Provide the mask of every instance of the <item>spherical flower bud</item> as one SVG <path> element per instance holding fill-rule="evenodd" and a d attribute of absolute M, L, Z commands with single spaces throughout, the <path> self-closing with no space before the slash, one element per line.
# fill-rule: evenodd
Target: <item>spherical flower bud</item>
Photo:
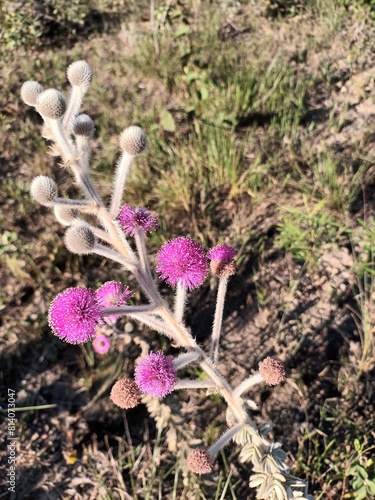
<path fill-rule="evenodd" d="M 45 118 L 57 120 L 61 118 L 64 114 L 66 110 L 66 101 L 64 97 L 58 90 L 54 89 L 48 89 L 39 94 L 36 101 L 36 108 L 39 113 Z"/>
<path fill-rule="evenodd" d="M 94 123 L 90 116 L 86 114 L 80 114 L 74 118 L 72 126 L 73 133 L 77 136 L 92 137 L 94 133 L 95 128 Z"/>
<path fill-rule="evenodd" d="M 79 212 L 77 209 L 62 205 L 56 205 L 54 208 L 55 217 L 62 225 L 66 226 L 70 226 L 74 220 L 78 218 L 79 216 Z"/>
<path fill-rule="evenodd" d="M 90 229 L 83 226 L 72 226 L 66 231 L 64 240 L 67 248 L 70 252 L 78 254 L 90 254 L 96 243 L 96 238 L 94 234 Z"/>
<path fill-rule="evenodd" d="M 57 296 L 51 304 L 48 317 L 50 326 L 54 334 L 62 340 L 72 344 L 78 344 L 87 342 L 93 340 L 96 334 L 95 328 L 102 319 L 102 309 L 96 298 L 95 291 L 85 288 L 68 288 Z"/>
<path fill-rule="evenodd" d="M 233 260 L 236 255 L 238 251 L 227 245 L 218 245 L 209 251 L 207 255 L 210 260 L 210 268 L 212 273 L 220 277 L 227 277 L 235 274 L 236 268 L 234 260 Z"/>
<path fill-rule="evenodd" d="M 34 199 L 39 203 L 44 206 L 53 206 L 58 194 L 57 185 L 54 180 L 49 177 L 40 175 L 34 178 L 31 184 L 30 189 L 31 194 Z"/>
<path fill-rule="evenodd" d="M 156 397 L 164 397 L 173 391 L 177 378 L 177 371 L 172 358 L 160 351 L 155 353 L 151 353 L 146 357 L 140 360 L 137 364 L 135 372 L 135 380 L 140 390 L 145 393 L 150 394 Z"/>
<path fill-rule="evenodd" d="M 187 458 L 187 465 L 189 469 L 193 472 L 197 474 L 204 474 L 208 473 L 212 471 L 212 463 L 211 458 L 209 454 L 206 449 L 202 448 L 197 448 L 192 450 Z"/>
<path fill-rule="evenodd" d="M 285 380 L 285 368 L 283 362 L 276 358 L 266 357 L 259 365 L 259 372 L 262 377 L 267 384 L 272 386 L 279 384 Z"/>
<path fill-rule="evenodd" d="M 137 385 L 135 381 L 129 378 L 123 378 L 115 383 L 111 390 L 110 397 L 114 404 L 124 409 L 128 409 L 133 408 L 139 404 L 140 400 L 140 393 Z"/>
<path fill-rule="evenodd" d="M 27 104 L 31 106 L 35 106 L 38 96 L 43 92 L 43 88 L 38 82 L 34 81 L 27 81 L 22 84 L 20 95 L 21 93 L 21 99 Z"/>
<path fill-rule="evenodd" d="M 127 300 L 132 297 L 133 294 L 126 285 L 124 288 L 120 282 L 110 281 L 103 284 L 96 292 L 98 302 L 102 305 L 103 308 L 118 307 L 126 304 Z M 104 318 L 110 322 L 116 322 L 121 315 L 111 315 Z"/>
<path fill-rule="evenodd" d="M 141 154 L 146 150 L 148 142 L 147 140 L 147 136 L 144 131 L 140 127 L 136 126 L 130 126 L 123 131 L 120 137 L 120 148 L 131 156 L 137 156 Z"/>
<path fill-rule="evenodd" d="M 111 344 L 109 338 L 104 335 L 98 335 L 93 341 L 93 348 L 96 353 L 101 354 L 105 354 L 109 351 Z"/>
<path fill-rule="evenodd" d="M 206 253 L 202 246 L 197 242 L 189 238 L 180 237 L 166 242 L 160 250 L 157 256 L 157 264 L 156 271 L 160 274 L 161 278 L 166 280 L 168 284 L 175 286 L 179 283 L 183 287 L 191 290 L 201 285 L 207 276 L 208 268 Z"/>
<path fill-rule="evenodd" d="M 158 227 L 157 216 L 145 208 L 141 207 L 136 207 L 129 205 L 125 204 L 121 209 L 118 218 L 120 224 L 128 235 L 134 236 L 136 229 L 141 229 L 144 233 L 149 232 L 154 230 Z"/>
<path fill-rule="evenodd" d="M 92 71 L 90 66 L 87 62 L 83 60 L 79 60 L 70 64 L 67 70 L 67 75 L 68 79 L 72 86 L 80 87 L 84 92 L 88 89 L 92 81 Z"/>

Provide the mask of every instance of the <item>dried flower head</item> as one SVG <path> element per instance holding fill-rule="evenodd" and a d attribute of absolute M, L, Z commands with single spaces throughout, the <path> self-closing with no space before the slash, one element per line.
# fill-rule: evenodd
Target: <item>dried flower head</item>
<path fill-rule="evenodd" d="M 158 227 L 157 216 L 145 208 L 141 207 L 136 207 L 129 205 L 125 204 L 121 209 L 118 218 L 120 224 L 124 229 L 127 235 L 134 236 L 136 229 L 141 229 L 145 232 L 149 232 L 154 230 Z"/>
<path fill-rule="evenodd" d="M 208 267 L 206 253 L 202 246 L 197 242 L 189 238 L 180 237 L 166 242 L 160 250 L 157 256 L 157 264 L 156 271 L 160 274 L 161 278 L 166 280 L 170 285 L 175 286 L 180 283 L 184 288 L 193 289 L 202 284 L 207 275 Z"/>
<path fill-rule="evenodd" d="M 120 282 L 110 281 L 103 284 L 96 292 L 97 299 L 103 308 L 118 307 L 124 305 L 133 294 L 127 286 L 123 286 Z M 110 322 L 116 322 L 121 315 L 111 315 L 104 318 Z"/>
<path fill-rule="evenodd" d="M 34 178 L 31 184 L 30 189 L 31 194 L 34 199 L 39 203 L 44 206 L 53 206 L 58 194 L 57 184 L 49 177 L 40 175 Z"/>
<path fill-rule="evenodd" d="M 72 130 L 75 136 L 92 137 L 95 129 L 94 123 L 90 116 L 86 114 L 80 114 L 74 118 L 72 125 Z"/>
<path fill-rule="evenodd" d="M 36 101 L 36 110 L 45 118 L 57 120 L 61 118 L 64 114 L 66 110 L 66 101 L 63 95 L 58 90 L 54 89 L 48 89 L 39 94 Z"/>
<path fill-rule="evenodd" d="M 67 248 L 70 252 L 83 255 L 91 253 L 96 243 L 96 238 L 93 232 L 88 228 L 84 226 L 72 226 L 67 229 L 65 234 L 64 241 Z"/>
<path fill-rule="evenodd" d="M 120 137 L 120 148 L 131 156 L 137 156 L 143 153 L 147 148 L 147 136 L 143 130 L 143 129 L 137 126 L 130 126 L 123 131 Z"/>
<path fill-rule="evenodd" d="M 273 385 L 277 385 L 285 380 L 285 368 L 283 362 L 276 358 L 266 357 L 259 365 L 259 372 L 262 377 L 267 384 L 272 386 Z"/>
<path fill-rule="evenodd" d="M 74 220 L 78 218 L 79 217 L 79 213 L 77 209 L 67 206 L 59 205 L 55 205 L 54 207 L 54 211 L 56 219 L 63 225 L 66 226 L 70 226 Z"/>
<path fill-rule="evenodd" d="M 227 245 L 218 245 L 209 251 L 207 255 L 210 260 L 210 268 L 212 273 L 220 277 L 226 277 L 235 274 L 236 268 L 234 260 L 233 260 L 236 255 L 238 251 Z"/>
<path fill-rule="evenodd" d="M 72 86 L 80 87 L 82 91 L 86 92 L 90 85 L 92 81 L 92 71 L 90 66 L 87 62 L 83 60 L 79 60 L 70 64 L 67 70 L 67 75 L 68 79 Z"/>
<path fill-rule="evenodd" d="M 95 329 L 97 325 L 102 319 L 102 308 L 97 301 L 95 291 L 85 288 L 69 288 L 55 297 L 50 306 L 49 313 L 49 324 L 54 334 L 62 340 L 72 344 L 78 344 L 87 342 L 92 340 L 96 334 Z"/>
<path fill-rule="evenodd" d="M 197 474 L 204 474 L 208 473 L 212 471 L 212 463 L 211 458 L 209 454 L 206 449 L 202 448 L 196 448 L 190 452 L 187 458 L 187 465 L 189 469 L 193 472 Z"/>
<path fill-rule="evenodd" d="M 110 397 L 114 404 L 124 409 L 128 409 L 133 408 L 139 404 L 141 396 L 137 385 L 135 381 L 129 378 L 123 378 L 115 383 L 111 390 Z"/>
<path fill-rule="evenodd" d="M 107 336 L 103 335 L 98 335 L 93 341 L 93 348 L 96 353 L 101 354 L 105 354 L 109 351 L 111 344 L 110 340 Z"/>
<path fill-rule="evenodd" d="M 173 391 L 177 378 L 177 370 L 174 365 L 172 358 L 160 351 L 155 353 L 151 353 L 146 357 L 140 360 L 137 364 L 135 372 L 135 380 L 140 390 L 145 393 L 158 397 L 164 397 Z"/>
<path fill-rule="evenodd" d="M 31 106 L 35 106 L 38 97 L 43 91 L 43 87 L 38 82 L 34 81 L 25 81 L 21 87 L 21 92 L 20 92 L 22 100 L 27 104 Z"/>

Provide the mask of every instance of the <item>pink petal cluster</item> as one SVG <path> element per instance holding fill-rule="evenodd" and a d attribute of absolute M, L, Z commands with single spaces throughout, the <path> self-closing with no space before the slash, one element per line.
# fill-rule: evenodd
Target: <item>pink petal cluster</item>
<path fill-rule="evenodd" d="M 208 452 L 205 448 L 196 448 L 190 452 L 187 458 L 187 465 L 189 469 L 193 472 L 197 474 L 205 474 L 211 472 L 213 467 L 211 457 Z"/>
<path fill-rule="evenodd" d="M 72 344 L 78 344 L 90 341 L 95 337 L 97 324 L 102 321 L 102 307 L 97 300 L 96 293 L 92 290 L 85 288 L 68 288 L 57 296 L 51 304 L 49 311 L 49 324 L 55 335 L 62 340 Z"/>
<path fill-rule="evenodd" d="M 235 274 L 236 268 L 234 261 L 234 258 L 238 252 L 237 250 L 227 245 L 218 245 L 209 251 L 207 255 L 211 262 L 210 267 L 212 273 L 220 277 L 227 277 Z"/>
<path fill-rule="evenodd" d="M 128 235 L 134 236 L 137 229 L 141 229 L 146 233 L 155 230 L 158 226 L 157 215 L 142 207 L 136 207 L 129 205 L 125 204 L 121 209 L 118 218 L 120 224 Z"/>
<path fill-rule="evenodd" d="M 109 351 L 111 344 L 109 338 L 104 335 L 98 335 L 93 341 L 93 348 L 96 353 L 101 354 L 105 354 Z"/>
<path fill-rule="evenodd" d="M 123 378 L 115 383 L 111 390 L 110 397 L 114 404 L 124 409 L 128 409 L 136 407 L 139 403 L 141 398 L 138 387 L 134 380 L 127 378 Z"/>
<path fill-rule="evenodd" d="M 103 284 L 96 292 L 97 299 L 100 305 L 104 308 L 114 307 L 118 307 L 124 305 L 127 301 L 133 294 L 127 286 L 123 286 L 120 282 L 110 281 Z M 116 322 L 121 315 L 111 315 L 105 317 L 110 322 Z"/>
<path fill-rule="evenodd" d="M 202 284 L 206 277 L 208 272 L 208 265 L 206 253 L 202 246 L 197 242 L 189 238 L 181 237 L 166 242 L 160 250 L 157 256 L 157 265 L 156 270 L 160 275 L 161 278 L 166 280 L 168 284 L 175 286 L 179 283 L 183 287 L 191 290 Z"/>
<path fill-rule="evenodd" d="M 140 390 L 145 393 L 150 394 L 156 397 L 164 397 L 173 391 L 177 378 L 177 370 L 173 362 L 173 358 L 167 356 L 162 352 L 160 351 L 155 353 L 151 353 L 146 357 L 140 360 L 137 365 L 135 371 L 135 380 Z"/>

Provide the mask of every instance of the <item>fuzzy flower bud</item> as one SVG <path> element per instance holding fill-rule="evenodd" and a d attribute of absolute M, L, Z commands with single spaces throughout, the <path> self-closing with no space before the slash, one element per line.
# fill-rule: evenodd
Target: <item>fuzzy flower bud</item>
<path fill-rule="evenodd" d="M 157 216 L 145 208 L 141 207 L 136 207 L 125 204 L 121 209 L 118 218 L 120 224 L 124 229 L 126 234 L 134 237 L 136 229 L 142 229 L 146 233 L 154 230 L 158 227 Z"/>
<path fill-rule="evenodd" d="M 164 397 L 173 391 L 177 378 L 177 371 L 172 358 L 160 351 L 155 353 L 151 353 L 146 357 L 140 360 L 137 365 L 135 372 L 135 380 L 140 390 L 145 393 L 150 394 L 156 397 Z"/>
<path fill-rule="evenodd" d="M 38 82 L 34 81 L 28 81 L 24 82 L 21 88 L 20 95 L 21 93 L 21 99 L 27 104 L 31 106 L 35 106 L 38 96 L 43 92 L 43 88 Z"/>
<path fill-rule="evenodd" d="M 39 94 L 36 101 L 36 110 L 45 118 L 57 120 L 61 118 L 64 114 L 66 110 L 66 101 L 63 95 L 58 90 L 54 89 L 48 89 Z"/>
<path fill-rule="evenodd" d="M 67 75 L 68 79 L 72 86 L 80 87 L 84 92 L 88 89 L 92 81 L 92 71 L 90 66 L 87 62 L 83 60 L 79 60 L 70 64 L 67 70 Z"/>
<path fill-rule="evenodd" d="M 72 208 L 68 206 L 58 205 L 57 204 L 54 208 L 55 217 L 61 224 L 65 226 L 69 226 L 72 224 L 73 220 L 78 218 L 79 217 L 79 213 L 77 209 Z"/>
<path fill-rule="evenodd" d="M 127 153 L 131 156 L 137 156 L 141 154 L 146 150 L 148 141 L 147 140 L 147 136 L 144 131 L 140 127 L 136 126 L 130 126 L 123 131 L 120 137 L 120 146 L 123 151 Z"/>
<path fill-rule="evenodd" d="M 272 386 L 279 384 L 285 380 L 285 368 L 283 362 L 278 359 L 270 357 L 266 357 L 259 365 L 259 372 L 262 377 L 267 384 Z"/>
<path fill-rule="evenodd" d="M 34 178 L 31 184 L 30 189 L 31 194 L 34 199 L 39 203 L 44 206 L 53 206 L 58 193 L 57 189 L 57 185 L 54 180 L 49 177 L 40 175 Z"/>
<path fill-rule="evenodd" d="M 208 452 L 205 448 L 196 448 L 190 452 L 187 458 L 187 465 L 189 470 L 197 474 L 204 474 L 208 473 L 212 471 L 212 461 L 210 456 Z"/>
<path fill-rule="evenodd" d="M 98 323 L 102 321 L 102 309 L 100 305 L 97 301 L 95 291 L 84 288 L 68 288 L 57 296 L 51 304 L 48 317 L 50 326 L 55 335 L 66 342 L 73 344 L 78 344 L 87 342 L 93 340 L 96 334 L 95 329 Z"/>
<path fill-rule="evenodd" d="M 90 229 L 83 226 L 75 226 L 71 227 L 66 231 L 64 240 L 66 246 L 70 252 L 77 254 L 89 254 L 92 250 L 96 242 L 96 238 L 94 234 Z"/>
<path fill-rule="evenodd" d="M 93 341 L 93 348 L 96 353 L 101 354 L 105 354 L 109 351 L 111 344 L 109 338 L 104 335 L 98 335 Z"/>
<path fill-rule="evenodd" d="M 140 393 L 137 385 L 135 381 L 129 378 L 123 378 L 115 383 L 111 390 L 110 397 L 114 404 L 124 409 L 128 409 L 133 408 L 139 404 L 140 400 Z"/>
<path fill-rule="evenodd" d="M 157 256 L 157 264 L 156 271 L 160 274 L 161 278 L 166 280 L 168 284 L 175 286 L 180 283 L 183 288 L 194 289 L 201 285 L 207 275 L 208 267 L 206 253 L 202 246 L 197 242 L 189 238 L 180 237 L 166 242 L 160 250 Z"/>
<path fill-rule="evenodd" d="M 94 123 L 90 116 L 86 114 L 80 114 L 74 118 L 72 128 L 74 135 L 78 136 L 91 137 L 93 136 L 95 128 Z"/>
<path fill-rule="evenodd" d="M 236 255 L 238 251 L 227 245 L 218 245 L 209 251 L 207 256 L 210 260 L 210 268 L 212 273 L 220 277 L 228 277 L 235 274 L 236 268 L 234 260 L 233 260 Z"/>
<path fill-rule="evenodd" d="M 110 281 L 103 284 L 96 292 L 98 302 L 102 305 L 103 308 L 119 307 L 126 304 L 127 300 L 132 297 L 133 293 L 129 289 L 127 286 L 123 286 L 120 282 Z M 116 322 L 122 315 L 110 315 L 106 316 L 106 320 L 112 323 Z"/>

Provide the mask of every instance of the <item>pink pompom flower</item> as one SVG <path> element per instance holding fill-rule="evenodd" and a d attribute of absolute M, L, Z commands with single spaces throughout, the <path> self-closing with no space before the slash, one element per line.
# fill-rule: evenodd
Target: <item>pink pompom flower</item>
<path fill-rule="evenodd" d="M 120 224 L 123 228 L 126 234 L 134 237 L 136 229 L 141 229 L 146 233 L 155 230 L 158 226 L 157 215 L 142 207 L 136 207 L 126 204 L 121 208 L 118 218 Z"/>
<path fill-rule="evenodd" d="M 126 304 L 127 300 L 132 297 L 133 293 L 129 289 L 127 286 L 123 286 L 120 282 L 110 281 L 103 284 L 96 292 L 97 299 L 99 303 L 103 308 L 118 307 Z M 111 316 L 106 316 L 106 320 L 114 324 L 121 315 L 109 315 Z"/>
<path fill-rule="evenodd" d="M 90 341 L 96 336 L 96 325 L 102 321 L 102 308 L 97 299 L 94 291 L 86 288 L 69 288 L 55 297 L 50 306 L 49 313 L 49 324 L 54 334 L 62 340 L 72 344 L 78 344 Z"/>
<path fill-rule="evenodd" d="M 109 351 L 111 344 L 110 339 L 104 335 L 98 335 L 93 341 L 93 348 L 96 353 L 101 354 L 105 354 Z"/>
<path fill-rule="evenodd" d="M 203 283 L 207 275 L 208 269 L 208 263 L 206 253 L 202 246 L 197 242 L 189 238 L 184 237 L 180 237 L 166 242 L 160 250 L 157 256 L 157 265 L 156 269 L 162 279 L 166 279 L 167 283 L 173 286 L 182 285 L 183 288 L 192 289 L 196 288 Z"/>
<path fill-rule="evenodd" d="M 227 245 L 218 245 L 209 251 L 207 255 L 210 261 L 210 268 L 212 273 L 220 277 L 227 277 L 235 274 L 236 268 L 235 263 L 233 259 L 237 255 L 238 251 Z"/>
<path fill-rule="evenodd" d="M 177 370 L 173 362 L 173 358 L 166 356 L 163 352 L 159 351 L 160 352 L 151 353 L 146 357 L 140 360 L 137 364 L 135 371 L 135 380 L 140 390 L 145 393 L 150 394 L 156 397 L 164 397 L 173 391 L 177 378 Z"/>

